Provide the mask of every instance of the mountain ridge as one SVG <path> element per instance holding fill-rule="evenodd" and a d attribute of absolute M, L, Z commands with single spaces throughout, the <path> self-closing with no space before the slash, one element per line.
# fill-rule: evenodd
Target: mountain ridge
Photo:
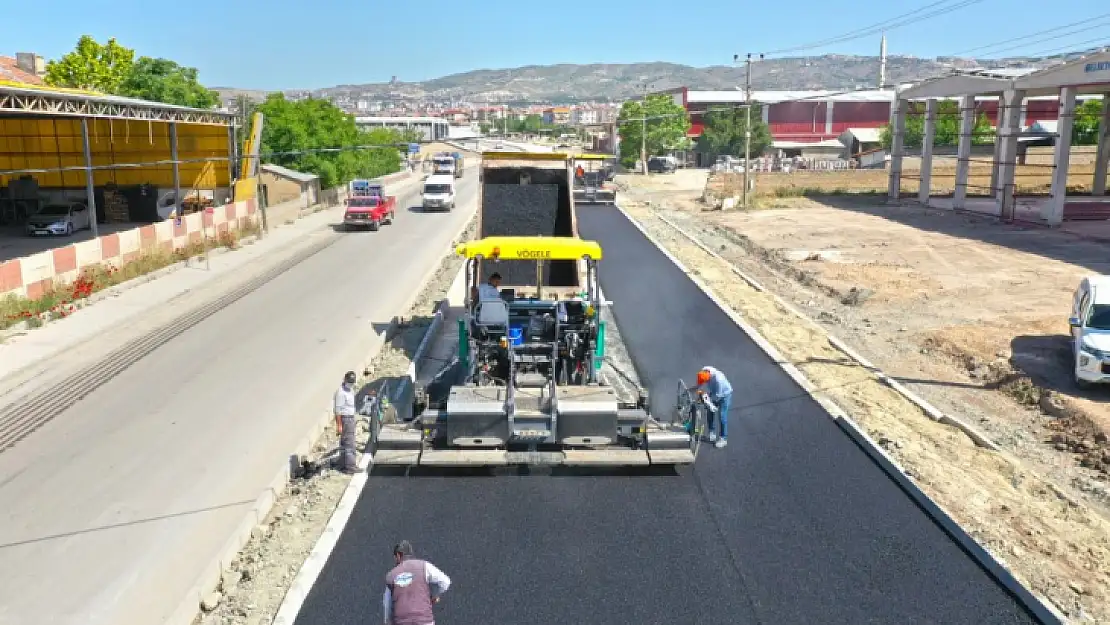
<path fill-rule="evenodd" d="M 531 103 L 566 103 L 592 101 L 621 101 L 641 95 L 645 91 L 657 91 L 684 86 L 699 90 L 731 90 L 744 86 L 745 72 L 743 65 L 698 67 L 661 61 L 643 63 L 531 65 L 511 68 L 473 70 L 423 81 L 347 84 L 319 89 L 287 89 L 283 93 L 310 93 L 315 96 L 369 99 L 408 99 L 502 104 Z M 758 90 L 847 90 L 877 87 L 880 61 L 878 56 L 828 55 L 764 60 L 752 64 L 752 88 Z M 1001 59 L 980 59 L 953 57 L 924 58 L 899 55 L 888 56 L 886 74 L 888 85 L 912 82 L 949 73 L 957 69 L 1024 67 L 1041 67 L 1079 56 L 1082 52 L 1046 57 L 1013 57 Z M 222 96 L 244 94 L 264 97 L 265 91 L 214 87 Z"/>

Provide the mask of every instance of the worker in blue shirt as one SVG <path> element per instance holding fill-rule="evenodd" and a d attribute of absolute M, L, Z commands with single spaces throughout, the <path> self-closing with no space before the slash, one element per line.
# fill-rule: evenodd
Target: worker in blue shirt
<path fill-rule="evenodd" d="M 697 384 L 699 394 L 706 394 L 716 410 L 710 410 L 707 421 L 708 436 L 709 442 L 714 443 L 717 448 L 724 448 L 727 444 L 727 418 L 732 396 L 732 386 L 722 372 L 712 366 L 705 366 L 697 373 Z M 719 423 L 719 434 L 714 432 L 714 423 Z"/>

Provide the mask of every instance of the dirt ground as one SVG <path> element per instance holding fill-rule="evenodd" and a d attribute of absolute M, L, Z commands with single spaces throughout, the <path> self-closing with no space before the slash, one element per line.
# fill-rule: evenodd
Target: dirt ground
<path fill-rule="evenodd" d="M 776 206 L 767 199 L 827 194 L 847 195 L 870 194 L 886 194 L 888 189 L 888 170 L 868 170 L 774 172 L 758 173 L 754 195 L 760 207 Z M 1015 174 L 1017 193 L 1027 195 L 1046 195 L 1051 191 L 1052 167 L 1041 164 L 1018 165 Z M 930 188 L 934 197 L 954 194 L 956 169 L 954 160 L 949 159 L 935 163 L 932 169 Z M 1070 194 L 1090 193 L 1093 181 L 1094 163 L 1075 163 L 1069 168 L 1068 185 Z M 968 196 L 990 196 L 991 165 L 972 163 L 968 184 Z M 742 190 L 742 174 L 715 176 L 709 190 L 718 197 L 739 196 Z M 916 194 L 920 187 L 920 171 L 908 165 L 903 172 L 900 191 L 904 194 Z"/>
<path fill-rule="evenodd" d="M 275 504 L 267 523 L 257 527 L 235 561 L 220 590 L 206 598 L 194 625 L 269 625 L 275 616 L 291 583 L 322 533 L 350 481 L 350 477 L 332 469 L 331 461 L 339 443 L 333 424 L 328 427 L 315 446 L 312 460 L 320 463 L 292 481 Z M 463 261 L 453 254 L 444 258 L 439 269 L 405 316 L 396 332 L 360 378 L 362 393 L 379 389 L 384 381 L 390 381 L 389 388 L 396 388 L 396 381 L 407 372 L 412 356 L 423 337 L 438 302 L 444 298 Z M 360 450 L 368 441 L 367 423 L 360 420 L 357 440 Z M 474 229 L 473 223 L 461 240 L 469 239 Z M 370 601 L 366 605 L 373 615 L 376 604 Z"/>
<path fill-rule="evenodd" d="M 912 478 L 1021 580 L 1069 616 L 1110 623 L 1110 497 L 1107 490 L 1110 448 L 1104 448 L 1110 417 L 1105 391 L 1082 396 L 1071 386 L 1064 335 L 1072 290 L 1082 274 L 1109 272 L 1110 255 L 1104 245 L 1045 230 L 997 225 L 991 220 L 928 209 L 884 206 L 879 200 L 837 197 L 818 202 L 798 197 L 790 210 L 708 211 L 697 199 L 705 185 L 705 172 L 690 170 L 668 176 L 620 176 L 621 204 L 786 355 L 820 388 L 887 448 Z M 658 216 L 678 224 L 939 409 L 974 424 L 1005 450 L 1001 455 L 980 448 L 959 431 L 930 420 L 919 409 L 831 346 L 820 332 L 732 274 L 729 267 L 687 241 Z"/>

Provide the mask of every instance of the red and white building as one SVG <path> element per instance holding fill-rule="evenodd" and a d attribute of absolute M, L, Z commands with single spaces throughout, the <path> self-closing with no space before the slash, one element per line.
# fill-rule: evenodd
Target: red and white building
<path fill-rule="evenodd" d="M 834 156 L 844 151 L 845 147 L 839 139 L 845 132 L 881 128 L 889 123 L 895 90 L 865 90 L 846 93 L 833 91 L 752 91 L 752 99 L 762 105 L 762 119 L 768 126 L 774 141 L 773 147 L 789 155 L 818 156 Z M 657 93 L 670 95 L 689 113 L 691 124 L 688 136 L 693 139 L 700 137 L 704 128 L 704 114 L 711 110 L 735 107 L 745 102 L 743 90 L 723 91 L 698 91 L 680 87 Z M 1026 128 L 1037 122 L 1056 120 L 1058 109 L 1057 97 L 1027 99 L 1022 115 L 1021 127 Z M 997 126 L 998 98 L 981 98 L 978 105 L 993 126 Z"/>

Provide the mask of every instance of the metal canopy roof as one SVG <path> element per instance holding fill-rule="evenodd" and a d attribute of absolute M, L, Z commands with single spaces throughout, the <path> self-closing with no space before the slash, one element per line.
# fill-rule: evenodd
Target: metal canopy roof
<path fill-rule="evenodd" d="M 230 113 L 192 108 L 74 89 L 46 88 L 0 80 L 0 115 L 15 115 L 61 117 L 88 117 L 167 122 L 177 122 L 226 126 L 231 125 L 234 115 Z"/>
<path fill-rule="evenodd" d="M 999 95 L 1008 90 L 1023 90 L 1026 97 L 1056 96 L 1063 87 L 1076 87 L 1078 94 L 1096 94 L 1110 92 L 1110 51 L 1103 51 L 1061 64 L 1037 70 L 1016 69 L 996 70 L 984 70 L 950 75 L 927 80 L 902 91 L 899 95 L 900 99 L 914 100 L 963 96 Z"/>

